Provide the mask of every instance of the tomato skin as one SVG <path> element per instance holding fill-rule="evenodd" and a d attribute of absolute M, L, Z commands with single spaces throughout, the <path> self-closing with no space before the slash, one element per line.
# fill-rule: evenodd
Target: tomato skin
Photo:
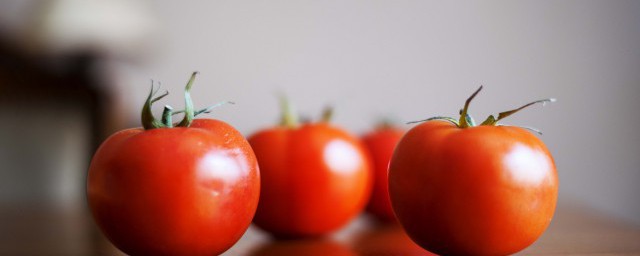
<path fill-rule="evenodd" d="M 369 196 L 371 183 L 369 160 L 365 150 L 358 139 L 342 130 L 325 123 L 316 123 L 312 124 L 304 124 L 298 128 L 279 127 L 263 130 L 250 137 L 249 141 L 255 152 L 261 168 L 261 197 L 253 223 L 277 237 L 307 237 L 324 235 L 343 226 L 363 209 Z"/>
<path fill-rule="evenodd" d="M 205 255 L 220 254 L 232 246 L 242 235 L 248 227 L 257 207 L 260 187 L 257 161 L 248 143 L 237 130 L 224 122 L 210 119 L 195 119 L 189 128 L 129 129 L 114 134 L 103 143 L 94 156 L 88 173 L 87 184 L 88 201 L 93 217 L 102 231 L 114 245 L 129 255 Z"/>
<path fill-rule="evenodd" d="M 397 128 L 387 127 L 381 127 L 363 136 L 362 140 L 368 150 L 370 156 L 372 161 L 373 179 L 373 188 L 371 196 L 367 205 L 366 210 L 374 215 L 380 220 L 387 222 L 392 222 L 396 220 L 389 197 L 388 188 L 388 167 L 396 145 L 404 135 L 405 131 Z"/>
<path fill-rule="evenodd" d="M 554 161 L 544 144 L 535 136 L 522 128 L 502 126 L 479 126 L 462 129 L 444 121 L 427 121 L 413 128 L 402 138 L 395 151 L 390 165 L 389 186 L 392 205 L 399 221 L 412 239 L 422 247 L 434 253 L 446 255 L 507 255 L 522 250 L 535 241 L 544 231 L 553 217 L 558 193 L 558 180 Z"/>

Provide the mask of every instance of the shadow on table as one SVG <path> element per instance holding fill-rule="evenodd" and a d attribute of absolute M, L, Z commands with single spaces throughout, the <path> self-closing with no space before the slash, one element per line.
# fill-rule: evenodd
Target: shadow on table
<path fill-rule="evenodd" d="M 423 249 L 414 243 L 406 234 L 399 224 L 382 224 L 365 217 L 360 219 L 360 224 L 347 228 L 346 232 L 343 231 L 331 237 L 314 239 L 282 240 L 274 239 L 258 246 L 250 251 L 249 255 L 255 256 L 290 255 L 335 255 L 339 256 L 344 255 L 374 255 L 378 256 L 393 255 L 407 255 L 411 256 L 434 255 Z"/>
<path fill-rule="evenodd" d="M 411 240 L 399 224 L 395 223 L 388 224 L 376 223 L 372 223 L 365 229 L 355 234 L 350 242 L 351 248 L 359 255 L 403 255 L 412 256 L 435 255 L 421 248 Z"/>
<path fill-rule="evenodd" d="M 336 241 L 329 239 L 307 239 L 303 240 L 275 240 L 270 243 L 261 246 L 251 252 L 250 255 L 255 256 L 269 256 L 292 255 L 322 256 L 327 255 L 346 256 L 359 255 L 346 246 Z"/>

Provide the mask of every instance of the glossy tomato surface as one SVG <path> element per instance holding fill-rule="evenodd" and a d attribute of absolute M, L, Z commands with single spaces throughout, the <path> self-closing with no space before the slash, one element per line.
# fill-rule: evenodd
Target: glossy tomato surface
<path fill-rule="evenodd" d="M 373 188 L 371 196 L 366 209 L 380 220 L 388 222 L 396 220 L 389 197 L 388 188 L 388 167 L 396 145 L 401 139 L 405 132 L 404 130 L 397 128 L 383 126 L 363 136 L 362 140 L 367 148 L 372 161 L 373 179 Z"/>
<path fill-rule="evenodd" d="M 413 128 L 404 136 L 396 148 L 390 165 L 389 186 L 392 204 L 399 221 L 412 239 L 424 248 L 434 253 L 446 255 L 508 255 L 524 249 L 538 238 L 550 223 L 555 210 L 558 190 L 558 180 L 554 162 L 547 148 L 535 135 L 521 128 L 502 126 L 479 126 L 462 129 L 451 123 L 440 121 L 427 121 Z"/>
<path fill-rule="evenodd" d="M 116 247 L 129 255 L 209 255 L 220 254 L 232 246 L 248 228 L 257 207 L 260 187 L 257 161 L 248 143 L 238 131 L 224 122 L 210 119 L 197 119 L 187 128 L 130 129 L 116 133 L 106 140 L 97 151 L 91 163 L 87 183 L 88 202 L 93 216 L 101 230 Z"/>
<path fill-rule="evenodd" d="M 250 137 L 249 141 L 255 152 L 261 169 L 261 196 L 254 222 L 258 226 L 278 237 L 302 237 L 323 235 L 342 227 L 359 213 L 364 207 L 370 192 L 370 169 L 368 157 L 364 148 L 359 140 L 342 130 L 325 123 L 313 123 L 294 128 L 278 127 L 261 131 Z"/>

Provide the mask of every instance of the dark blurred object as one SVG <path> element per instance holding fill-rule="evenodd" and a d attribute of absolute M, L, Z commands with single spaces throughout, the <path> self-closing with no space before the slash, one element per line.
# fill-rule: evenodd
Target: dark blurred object
<path fill-rule="evenodd" d="M 102 243 L 85 207 L 84 187 L 85 173 L 92 153 L 100 143 L 116 126 L 118 115 L 109 109 L 113 92 L 101 85 L 93 68 L 97 56 L 81 53 L 71 56 L 46 57 L 29 55 L 19 47 L 0 40 L 0 121 L 0 192 L 0 255 L 91 255 L 98 251 Z"/>
<path fill-rule="evenodd" d="M 9 109 L 27 104 L 35 106 L 47 105 L 54 108 L 56 104 L 72 104 L 86 110 L 91 123 L 92 148 L 97 147 L 107 133 L 108 127 L 106 111 L 112 95 L 99 82 L 96 75 L 91 69 L 96 58 L 90 54 L 78 54 L 74 56 L 70 56 L 48 59 L 24 54 L 20 48 L 0 41 L 0 104 Z"/>
<path fill-rule="evenodd" d="M 106 136 L 123 127 L 126 114 L 122 99 L 123 94 L 109 69 L 114 62 L 123 65 L 140 60 L 153 51 L 153 36 L 157 22 L 150 2 L 121 0 L 105 1 L 98 0 L 76 1 L 61 0 L 47 1 L 25 0 L 0 3 L 0 121 L 0 213 L 0 255 L 114 255 L 114 250 L 97 230 L 89 214 L 85 197 L 85 177 L 92 154 Z"/>

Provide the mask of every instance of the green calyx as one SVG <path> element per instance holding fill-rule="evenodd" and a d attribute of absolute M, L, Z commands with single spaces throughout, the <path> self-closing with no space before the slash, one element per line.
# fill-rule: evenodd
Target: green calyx
<path fill-rule="evenodd" d="M 280 102 L 282 114 L 280 125 L 289 128 L 294 128 L 298 126 L 299 124 L 298 116 L 295 114 L 293 109 L 289 101 L 286 96 L 282 95 L 280 97 Z"/>
<path fill-rule="evenodd" d="M 168 105 L 165 105 L 161 120 L 157 120 L 152 113 L 152 105 L 169 94 L 167 90 L 162 94 L 156 97 L 159 88 L 155 89 L 154 82 L 152 79 L 151 89 L 149 94 L 142 109 L 141 116 L 141 121 L 144 129 L 148 130 L 160 128 L 189 127 L 196 116 L 205 113 L 209 113 L 212 109 L 225 104 L 235 104 L 232 102 L 224 101 L 200 110 L 195 110 L 193 104 L 190 93 L 193 83 L 198 72 L 193 72 L 186 86 L 184 95 L 185 101 L 185 110 L 173 111 L 172 107 Z M 183 119 L 177 123 L 172 123 L 172 116 L 180 113 L 184 113 Z"/>
<path fill-rule="evenodd" d="M 439 116 L 417 121 L 410 122 L 407 124 L 417 123 L 434 120 L 442 120 L 450 122 L 454 124 L 460 128 L 465 128 L 472 127 L 476 126 L 475 122 L 471 116 L 468 112 L 468 110 L 470 103 L 475 97 L 483 88 L 481 85 L 466 101 L 464 107 L 460 111 L 460 118 L 456 119 L 448 117 Z M 535 104 L 539 103 L 543 104 L 543 106 L 547 103 L 555 102 L 557 100 L 554 98 L 547 98 L 549 99 L 538 100 L 524 105 L 518 108 L 511 110 L 499 113 L 497 118 L 493 115 L 491 115 L 484 121 L 479 126 L 502 126 L 498 122 L 503 119 L 523 109 Z M 522 126 L 519 127 L 527 129 L 542 135 L 540 131 L 534 128 Z"/>
<path fill-rule="evenodd" d="M 396 126 L 396 122 L 397 123 L 395 119 L 388 117 L 383 117 L 379 119 L 378 120 L 375 126 L 376 131 L 377 130 L 381 130 L 392 129 Z"/>
<path fill-rule="evenodd" d="M 301 122 L 305 123 L 311 120 L 303 118 L 302 121 L 295 112 L 292 106 L 286 96 L 280 94 L 280 104 L 282 113 L 279 125 L 288 128 L 295 128 L 299 126 Z M 320 122 L 329 123 L 333 117 L 333 107 L 328 106 L 323 109 L 322 114 L 320 118 Z"/>
<path fill-rule="evenodd" d="M 331 106 L 327 106 L 323 109 L 320 121 L 326 123 L 330 123 L 333 118 L 334 112 L 334 108 Z"/>

